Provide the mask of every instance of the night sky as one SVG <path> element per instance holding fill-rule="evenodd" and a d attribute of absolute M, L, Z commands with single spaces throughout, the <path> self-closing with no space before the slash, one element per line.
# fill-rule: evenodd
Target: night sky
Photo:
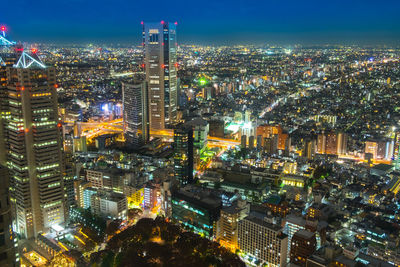
<path fill-rule="evenodd" d="M 77 43 L 82 42 L 113 43 L 130 43 L 135 44 L 140 42 L 141 21 L 178 21 L 178 41 L 189 44 L 202 43 L 209 44 L 250 43 L 291 44 L 301 43 L 308 44 L 343 43 L 350 44 L 400 44 L 400 0 L 254 0 L 205 0 L 201 1 L 183 0 L 176 1 L 126 0 L 1 0 L 0 23 L 7 25 L 14 40 L 19 41 L 55 42 Z"/>

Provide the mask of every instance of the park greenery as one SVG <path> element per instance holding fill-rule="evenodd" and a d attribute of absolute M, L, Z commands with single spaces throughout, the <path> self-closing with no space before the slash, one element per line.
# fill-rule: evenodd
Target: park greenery
<path fill-rule="evenodd" d="M 126 267 L 133 266 L 234 266 L 245 266 L 238 256 L 216 243 L 191 232 L 183 230 L 180 226 L 176 225 L 161 217 L 157 217 L 156 219 L 144 218 L 140 220 L 134 225 L 115 235 L 108 241 L 105 249 L 99 251 L 92 254 L 90 259 L 92 266 L 110 267 L 113 266 L 122 266 Z"/>

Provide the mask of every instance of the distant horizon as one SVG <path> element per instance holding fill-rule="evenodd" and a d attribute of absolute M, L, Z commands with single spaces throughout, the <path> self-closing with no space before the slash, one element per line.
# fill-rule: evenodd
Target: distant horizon
<path fill-rule="evenodd" d="M 302 2 L 294 0 L 280 1 L 244 0 L 164 1 L 155 0 L 151 2 L 119 0 L 108 1 L 102 0 L 38 0 L 34 1 L 24 0 L 19 1 L 4 0 L 0 12 L 0 25 L 7 25 L 12 40 L 25 42 L 56 43 L 141 43 L 141 22 L 167 21 L 178 22 L 177 31 L 178 43 L 193 43 L 214 45 L 251 43 L 298 44 L 316 45 L 323 44 L 379 44 L 396 45 L 400 44 L 400 22 L 398 15 L 400 8 L 400 1 L 392 0 L 377 1 L 373 0 L 354 0 L 350 1 L 340 0 L 324 2 L 313 0 Z"/>
<path fill-rule="evenodd" d="M 340 43 L 325 43 L 321 42 L 311 43 L 286 43 L 282 42 L 278 43 L 274 43 L 265 41 L 265 42 L 260 41 L 256 43 L 241 43 L 229 42 L 229 44 L 225 43 L 215 43 L 195 42 L 178 42 L 178 46 L 192 46 L 227 47 L 244 46 L 262 48 L 260 47 L 293 48 L 297 47 L 303 48 L 322 47 L 320 48 L 329 47 L 337 47 L 341 46 L 346 47 L 373 48 L 391 48 L 400 49 L 400 42 L 388 43 L 378 43 L 374 44 L 368 43 L 346 42 Z M 71 46 L 88 46 L 90 45 L 106 47 L 109 46 L 113 47 L 116 46 L 120 46 L 124 48 L 135 47 L 140 48 L 142 43 L 138 42 L 121 41 L 109 42 L 101 42 L 96 40 L 88 41 L 65 42 L 65 41 L 19 41 L 17 39 L 17 43 L 25 44 L 30 45 L 40 45 Z"/>

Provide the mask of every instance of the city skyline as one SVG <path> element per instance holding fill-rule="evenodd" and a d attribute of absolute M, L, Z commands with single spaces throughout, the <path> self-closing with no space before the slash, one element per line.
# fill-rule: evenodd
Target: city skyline
<path fill-rule="evenodd" d="M 145 3 L 131 3 L 119 0 L 111 4 L 105 1 L 81 0 L 51 2 L 47 0 L 14 2 L 6 0 L 5 6 L 10 10 L 19 10 L 19 16 L 15 16 L 6 9 L 0 10 L 1 23 L 6 24 L 14 39 L 32 42 L 80 43 L 84 42 L 107 43 L 140 43 L 141 21 L 157 22 L 163 20 L 179 23 L 178 43 L 229 44 L 255 43 L 288 44 L 324 44 L 328 43 L 361 44 L 398 44 L 400 40 L 400 22 L 396 17 L 396 13 L 400 8 L 400 3 L 386 0 L 384 5 L 375 1 L 335 1 L 335 3 L 320 3 L 316 0 L 300 3 L 291 0 L 284 3 L 279 3 L 252 1 L 248 3 L 241 1 L 219 1 L 215 4 L 211 1 L 186 3 L 182 1 L 154 3 L 157 8 Z M 25 20 L 19 20 L 20 15 Z"/>
<path fill-rule="evenodd" d="M 250 0 L 188 2 L 178 1 L 128 3 L 121 0 L 111 2 L 87 0 L 39 0 L 33 4 L 26 0 L 6 4 L 15 16 L 0 16 L 6 23 L 0 22 L 0 267 L 46 266 L 113 267 L 181 266 L 334 267 L 400 267 L 400 24 L 396 13 L 400 5 L 391 0 L 378 3 L 367 0 L 325 2 L 313 0 L 302 3 L 288 0 L 284 3 Z"/>

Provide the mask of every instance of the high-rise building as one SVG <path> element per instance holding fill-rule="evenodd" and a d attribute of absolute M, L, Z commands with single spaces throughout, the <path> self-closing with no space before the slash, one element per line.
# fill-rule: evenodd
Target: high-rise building
<path fill-rule="evenodd" d="M 176 52 L 177 47 L 176 38 L 176 23 L 172 23 L 163 21 L 156 23 L 143 23 L 143 37 L 144 59 L 146 78 L 148 83 L 149 107 L 149 113 L 150 127 L 153 129 L 164 129 L 167 125 L 175 122 L 177 114 L 178 89 L 177 70 L 178 66 Z"/>
<path fill-rule="evenodd" d="M 148 99 L 147 82 L 131 83 L 123 83 L 122 87 L 123 105 L 124 134 L 128 146 L 134 148 L 138 148 L 149 141 L 149 115 L 148 111 L 149 107 Z"/>
<path fill-rule="evenodd" d="M 282 227 L 277 223 L 260 213 L 252 212 L 251 214 L 239 222 L 238 231 L 238 239 L 239 247 L 242 251 L 260 262 L 260 265 L 267 264 L 270 266 L 285 267 L 287 262 L 287 245 L 288 239 L 287 235 L 283 233 Z"/>
<path fill-rule="evenodd" d="M 193 129 L 183 124 L 179 124 L 174 130 L 174 141 L 173 145 L 174 153 L 174 172 L 175 178 L 179 181 L 181 185 L 185 185 L 193 181 L 193 166 L 194 162 L 193 149 Z"/>
<path fill-rule="evenodd" d="M 2 138 L 4 138 L 1 151 L 5 151 L 2 161 L 7 164 L 10 172 L 10 190 L 16 228 L 20 235 L 27 238 L 34 237 L 39 233 L 57 224 L 63 223 L 65 219 L 63 169 L 62 146 L 58 113 L 55 74 L 55 69 L 44 65 L 35 53 L 22 52 L 16 64 L 12 67 L 7 67 L 7 81 L 3 92 L 1 102 L 6 104 L 2 111 Z"/>
<path fill-rule="evenodd" d="M 246 217 L 249 213 L 250 209 L 250 204 L 243 200 L 240 199 L 232 205 L 224 208 L 221 211 L 221 216 L 217 224 L 217 231 L 216 238 L 219 243 L 223 246 L 235 252 L 238 247 L 238 225 L 239 221 Z"/>
<path fill-rule="evenodd" d="M 186 123 L 188 124 L 187 125 L 192 127 L 194 132 L 194 145 L 193 143 L 194 149 L 194 164 L 196 168 L 201 165 L 200 164 L 201 161 L 200 157 L 205 150 L 207 146 L 209 129 L 209 125 L 207 121 L 201 118 L 196 118 Z"/>
<path fill-rule="evenodd" d="M 316 153 L 321 154 L 326 154 L 337 155 L 346 154 L 347 152 L 347 139 L 348 139 L 346 134 L 341 132 L 337 133 L 331 132 L 325 133 L 323 132 L 317 136 L 317 142 Z"/>
<path fill-rule="evenodd" d="M 338 148 L 338 143 L 337 134 L 335 133 L 330 133 L 326 134 L 326 142 L 325 153 L 328 154 L 337 154 Z"/>
<path fill-rule="evenodd" d="M 10 267 L 13 266 L 19 266 L 19 258 L 15 250 L 15 246 L 17 243 L 16 237 L 13 232 L 12 223 L 12 216 L 9 198 L 9 179 L 7 168 L 0 166 L 0 266 Z"/>

